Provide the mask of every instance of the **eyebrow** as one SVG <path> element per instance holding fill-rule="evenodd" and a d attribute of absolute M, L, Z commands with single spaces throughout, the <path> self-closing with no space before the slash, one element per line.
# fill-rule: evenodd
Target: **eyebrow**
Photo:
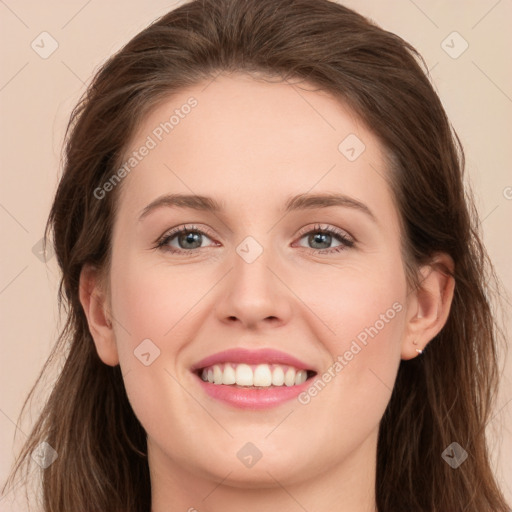
<path fill-rule="evenodd" d="M 301 210 L 334 207 L 345 207 L 354 209 L 363 212 L 376 223 L 378 223 L 376 217 L 368 206 L 354 198 L 341 194 L 334 194 L 301 194 L 288 198 L 285 204 L 285 213 Z M 153 211 L 162 207 L 186 208 L 200 211 L 217 212 L 221 212 L 225 210 L 224 204 L 210 197 L 199 195 L 175 194 L 166 194 L 157 198 L 145 207 L 142 211 L 139 217 L 139 223 Z"/>

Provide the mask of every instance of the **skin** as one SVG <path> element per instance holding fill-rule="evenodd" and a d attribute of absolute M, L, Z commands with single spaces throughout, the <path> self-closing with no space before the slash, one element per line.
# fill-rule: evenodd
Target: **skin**
<path fill-rule="evenodd" d="M 453 295 L 454 279 L 430 267 L 419 268 L 423 278 L 420 290 L 412 291 L 407 288 L 401 254 L 398 212 L 385 179 L 384 151 L 378 139 L 338 100 L 305 84 L 271 83 L 240 74 L 222 75 L 209 84 L 203 83 L 171 96 L 148 115 L 127 147 L 127 156 L 142 145 L 151 131 L 194 95 L 199 104 L 123 179 L 119 208 L 114 224 L 112 267 L 105 287 L 94 269 L 87 266 L 82 270 L 80 296 L 98 354 L 106 365 L 121 365 L 129 401 L 147 433 L 153 512 L 186 511 L 317 511 L 370 512 L 375 510 L 375 466 L 379 423 L 390 398 L 400 361 L 413 358 L 445 325 Z M 371 326 L 397 302 L 403 307 L 306 406 L 295 399 L 268 410 L 251 411 L 236 409 L 206 396 L 189 368 L 204 357 L 229 348 L 276 348 L 307 362 L 322 375 L 365 328 Z M 288 196 L 307 193 L 343 193 L 366 204 L 378 221 L 353 208 L 333 207 L 282 213 Z M 140 211 L 164 192 L 207 195 L 225 203 L 225 211 L 218 213 L 163 207 L 139 221 Z M 178 236 L 169 245 L 195 255 L 176 254 L 153 248 L 158 239 L 175 227 L 191 223 L 208 232 L 197 245 L 179 243 Z M 316 224 L 338 228 L 357 242 L 337 253 L 321 254 L 320 250 L 338 247 L 341 242 L 334 237 L 322 245 L 307 239 Z M 352 163 L 337 148 L 347 134 L 355 134 L 367 147 Z M 253 263 L 247 263 L 235 250 L 246 236 L 254 237 L 264 251 Z M 161 353 L 148 367 L 134 356 L 134 350 L 149 337 Z M 248 469 L 235 454 L 249 441 L 263 454 L 255 465 Z M 451 257 L 439 253 L 435 259 L 453 269 Z"/>

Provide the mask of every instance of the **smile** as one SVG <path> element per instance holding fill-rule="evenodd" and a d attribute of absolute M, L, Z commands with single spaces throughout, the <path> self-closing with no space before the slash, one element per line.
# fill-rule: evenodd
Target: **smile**
<path fill-rule="evenodd" d="M 240 409 L 263 409 L 277 406 L 295 398 L 309 386 L 313 377 L 317 375 L 317 371 L 307 367 L 305 363 L 289 354 L 272 349 L 251 350 L 243 348 L 235 348 L 208 356 L 195 364 L 191 369 L 201 390 L 210 398 L 221 404 Z"/>
<path fill-rule="evenodd" d="M 228 362 L 223 364 L 218 364 L 204 368 L 198 372 L 204 382 L 212 383 L 218 385 L 233 385 L 243 387 L 264 388 L 284 386 L 293 386 L 302 384 L 316 372 L 305 370 L 300 370 L 292 366 L 287 366 L 276 364 L 266 364 L 250 365 L 242 363 L 232 363 Z"/>

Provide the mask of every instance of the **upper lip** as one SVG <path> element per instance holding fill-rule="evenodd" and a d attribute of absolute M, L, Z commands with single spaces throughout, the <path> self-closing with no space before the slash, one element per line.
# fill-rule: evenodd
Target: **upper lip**
<path fill-rule="evenodd" d="M 299 359 L 284 352 L 269 348 L 256 350 L 241 348 L 234 348 L 213 354 L 201 360 L 192 366 L 192 372 L 216 364 L 229 362 L 251 364 L 280 364 L 292 366 L 298 370 L 315 370 Z"/>

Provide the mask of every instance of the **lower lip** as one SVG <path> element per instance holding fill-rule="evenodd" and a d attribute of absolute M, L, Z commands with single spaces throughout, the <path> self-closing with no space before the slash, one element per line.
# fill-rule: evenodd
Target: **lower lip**
<path fill-rule="evenodd" d="M 299 385 L 270 387 L 267 389 L 247 389 L 235 387 L 229 385 L 215 384 L 203 381 L 196 373 L 195 375 L 203 389 L 209 396 L 213 398 L 238 408 L 245 409 L 265 409 L 277 406 L 295 398 L 302 392 L 306 390 L 311 384 L 311 378 Z"/>

